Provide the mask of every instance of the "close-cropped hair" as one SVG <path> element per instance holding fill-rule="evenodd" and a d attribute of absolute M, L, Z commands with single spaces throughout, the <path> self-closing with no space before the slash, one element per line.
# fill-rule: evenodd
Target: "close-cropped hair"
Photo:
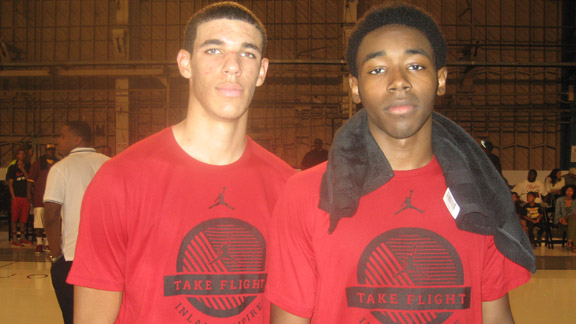
<path fill-rule="evenodd" d="M 92 131 L 90 127 L 87 122 L 81 121 L 72 121 L 65 124 L 68 126 L 71 132 L 80 137 L 87 143 L 91 143 L 92 139 Z"/>
<path fill-rule="evenodd" d="M 266 45 L 266 40 L 267 36 L 265 28 L 259 19 L 247 8 L 237 3 L 229 1 L 212 4 L 203 8 L 192 16 L 187 23 L 184 35 L 184 48 L 192 55 L 195 40 L 197 35 L 197 30 L 200 25 L 204 23 L 219 19 L 237 20 L 249 23 L 255 27 L 260 31 L 262 38 L 261 50 L 263 55 Z"/>
<path fill-rule="evenodd" d="M 375 7 L 366 13 L 359 21 L 348 39 L 348 43 L 346 57 L 350 73 L 353 77 L 358 77 L 357 58 L 358 50 L 360 45 L 367 34 L 381 27 L 391 25 L 401 25 L 417 29 L 424 34 L 429 41 L 434 52 L 434 63 L 437 70 L 445 66 L 446 62 L 446 41 L 435 20 L 431 15 L 422 9 L 412 5 L 395 2 L 389 2 L 389 3 Z"/>

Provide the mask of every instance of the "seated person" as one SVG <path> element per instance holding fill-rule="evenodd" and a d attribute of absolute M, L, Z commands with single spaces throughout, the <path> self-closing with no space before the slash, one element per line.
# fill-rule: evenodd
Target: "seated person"
<path fill-rule="evenodd" d="M 546 196 L 548 205 L 553 206 L 555 205 L 555 200 L 561 196 L 561 192 L 565 185 L 565 180 L 562 176 L 562 171 L 557 168 L 551 171 L 549 175 L 545 179 L 545 188 L 548 195 Z"/>
<path fill-rule="evenodd" d="M 528 231 L 526 221 L 523 217 L 523 206 L 524 202 L 523 202 L 519 199 L 519 195 L 515 192 L 511 192 L 512 198 L 514 202 L 516 213 L 517 216 L 522 226 L 523 230 L 528 235 Z"/>
<path fill-rule="evenodd" d="M 537 193 L 533 192 L 528 192 L 526 198 L 527 196 L 527 203 L 523 207 L 523 218 L 525 219 L 527 226 L 529 239 L 533 246 L 536 247 L 536 241 L 534 237 L 534 228 L 539 227 L 538 235 L 539 241 L 543 231 L 542 221 L 543 215 L 541 205 L 535 202 L 535 200 L 537 197 Z"/>
<path fill-rule="evenodd" d="M 576 203 L 573 202 L 574 196 L 575 191 L 576 193 L 576 186 L 572 185 L 567 185 L 562 189 L 562 193 L 560 197 L 556 199 L 555 211 L 554 216 L 554 224 L 557 224 L 565 230 L 567 226 L 567 220 L 568 216 L 576 214 Z M 570 250 L 574 246 L 573 242 L 570 238 L 567 242 L 567 246 Z"/>
<path fill-rule="evenodd" d="M 535 201 L 538 205 L 542 203 L 542 197 L 547 195 L 547 192 L 545 186 L 541 181 L 537 180 L 537 172 L 535 169 L 531 169 L 528 173 L 527 179 L 520 182 L 516 184 L 512 191 L 517 192 L 521 200 L 527 201 L 527 196 L 526 198 L 528 192 L 533 192 L 535 195 Z"/>

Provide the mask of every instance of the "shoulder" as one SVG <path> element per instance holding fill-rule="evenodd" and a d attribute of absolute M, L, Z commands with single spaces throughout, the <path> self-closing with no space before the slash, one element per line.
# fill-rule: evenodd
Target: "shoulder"
<path fill-rule="evenodd" d="M 170 152 L 174 152 L 175 141 L 172 134 L 171 127 L 167 128 L 147 137 L 132 145 L 117 155 L 110 159 L 103 165 L 98 173 L 99 176 L 108 175 L 111 177 L 131 177 L 136 176 L 144 170 L 152 170 L 160 163 L 165 164 L 170 162 Z"/>
<path fill-rule="evenodd" d="M 527 184 L 527 180 L 523 180 L 515 184 L 515 187 L 522 187 L 526 185 Z"/>
<path fill-rule="evenodd" d="M 287 188 L 306 196 L 310 195 L 319 197 L 322 178 L 326 170 L 327 162 L 323 162 L 313 167 L 295 174 L 288 180 L 287 184 Z"/>
<path fill-rule="evenodd" d="M 290 165 L 280 158 L 271 152 L 267 150 L 261 146 L 248 136 L 247 139 L 247 144 L 246 148 L 249 152 L 251 161 L 251 163 L 256 163 L 260 168 L 264 168 L 277 173 L 281 174 L 287 178 L 296 172 Z"/>
<path fill-rule="evenodd" d="M 176 143 L 172 132 L 172 128 L 168 127 L 137 142 L 133 144 L 126 149 L 115 157 L 114 158 L 124 159 L 139 158 L 145 157 L 147 155 L 152 154 L 166 150 L 172 148 L 175 143 Z"/>

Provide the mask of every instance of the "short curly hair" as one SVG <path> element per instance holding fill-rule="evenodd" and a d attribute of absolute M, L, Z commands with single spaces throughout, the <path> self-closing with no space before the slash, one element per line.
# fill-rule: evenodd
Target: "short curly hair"
<path fill-rule="evenodd" d="M 259 19 L 247 8 L 235 2 L 225 1 L 206 6 L 192 16 L 187 23 L 184 34 L 184 49 L 192 54 L 194 44 L 197 34 L 197 30 L 200 25 L 204 23 L 219 19 L 239 20 L 251 24 L 257 28 L 261 35 L 262 45 L 261 51 L 264 53 L 266 46 L 266 42 L 267 34 L 265 28 Z"/>
<path fill-rule="evenodd" d="M 414 28 L 422 32 L 426 36 L 430 43 L 434 52 L 435 65 L 437 70 L 445 66 L 446 62 L 446 41 L 435 20 L 432 16 L 422 9 L 412 5 L 394 2 L 390 2 L 373 8 L 364 15 L 359 21 L 349 37 L 346 56 L 350 74 L 358 78 L 358 71 L 356 63 L 358 49 L 364 38 L 367 34 L 381 27 L 391 25 L 402 25 Z"/>

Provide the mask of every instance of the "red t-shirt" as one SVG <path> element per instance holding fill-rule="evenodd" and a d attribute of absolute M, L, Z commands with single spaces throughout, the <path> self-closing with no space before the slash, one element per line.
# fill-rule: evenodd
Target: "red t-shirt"
<path fill-rule="evenodd" d="M 267 278 L 266 255 L 269 222 L 274 205 L 285 182 L 295 171 L 284 162 L 249 139 L 243 156 L 237 162 L 224 166 L 207 165 L 192 158 L 177 145 L 170 127 L 136 144 L 104 165 L 96 175 L 86 192 L 83 203 L 79 235 L 74 263 L 68 279 L 68 283 L 97 289 L 124 292 L 121 309 L 116 323 L 237 323 L 245 321 L 252 323 L 269 323 L 269 305 L 263 295 Z"/>
<path fill-rule="evenodd" d="M 475 234 L 459 230 L 445 200 L 449 196 L 439 163 L 435 159 L 423 168 L 409 171 L 395 171 L 395 176 L 384 186 L 361 198 L 358 210 L 352 218 L 343 218 L 332 234 L 328 234 L 329 215 L 318 208 L 320 181 L 326 168 L 325 164 L 295 176 L 290 180 L 276 207 L 271 229 L 271 242 L 269 254 L 269 278 L 266 295 L 272 303 L 297 316 L 311 318 L 313 323 L 482 323 L 481 302 L 495 300 L 503 296 L 511 289 L 528 281 L 530 276 L 527 270 L 505 258 L 496 248 L 492 237 Z"/>

